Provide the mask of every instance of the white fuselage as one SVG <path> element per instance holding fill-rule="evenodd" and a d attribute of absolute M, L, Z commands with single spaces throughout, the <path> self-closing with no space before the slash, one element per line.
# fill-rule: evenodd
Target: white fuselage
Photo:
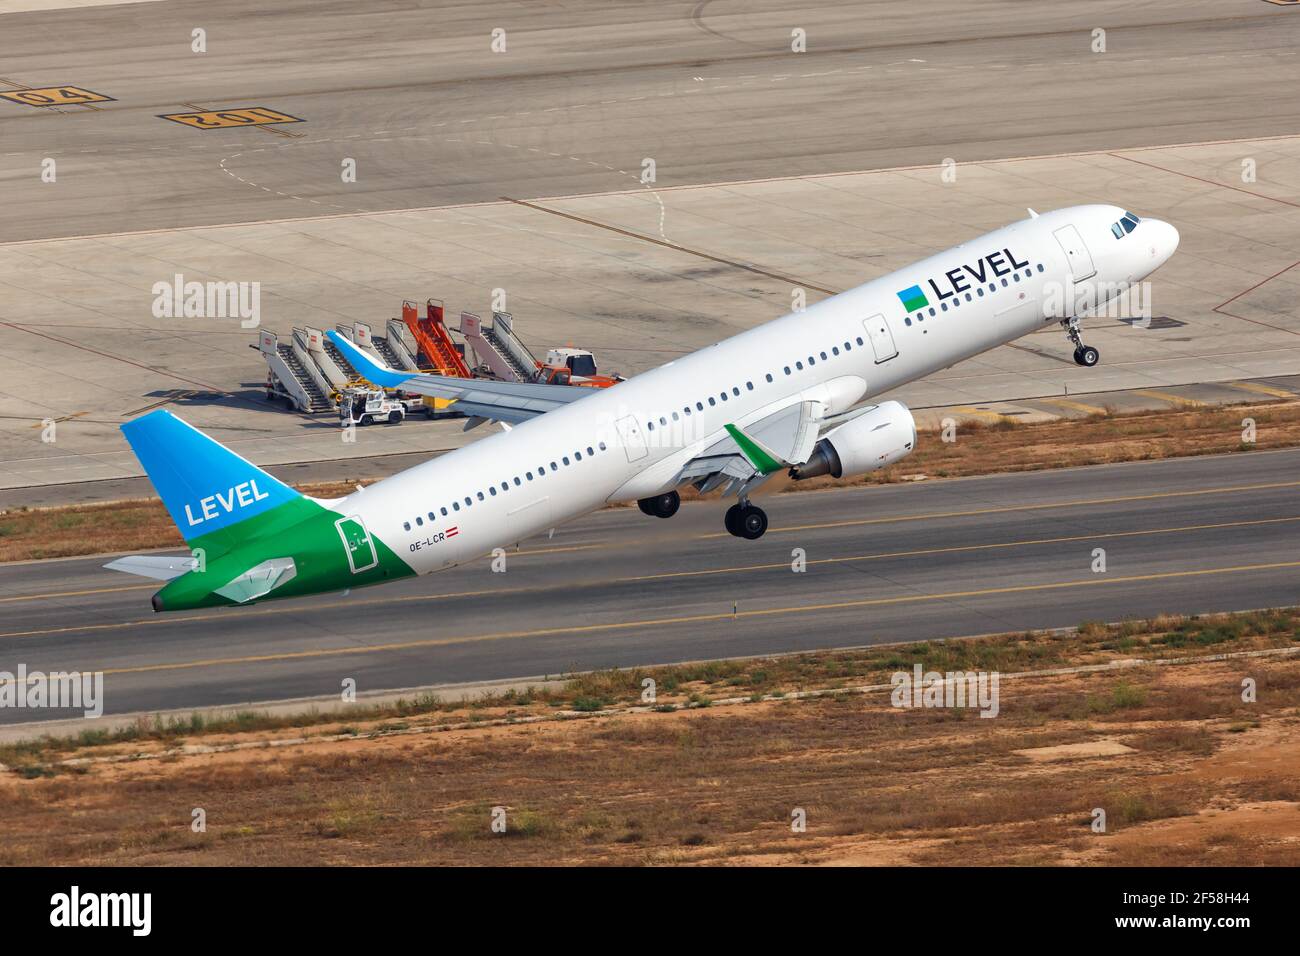
<path fill-rule="evenodd" d="M 340 513 L 357 516 L 419 574 L 445 568 L 512 544 L 611 503 L 641 499 L 672 489 L 682 465 L 727 435 L 724 425 L 746 426 L 792 403 L 814 399 L 832 414 L 1065 318 L 1061 291 L 1092 289 L 1100 302 L 1118 293 L 1112 287 L 1144 278 L 1171 256 L 1179 238 L 1170 224 L 1144 219 L 1131 234 L 1116 238 L 1110 228 L 1125 212 L 1117 206 L 1093 205 L 1067 208 L 1025 219 L 615 385 L 384 480 L 329 505 Z M 905 309 L 900 293 L 917 286 L 928 304 Z M 1085 248 L 1069 250 L 1072 227 Z"/>

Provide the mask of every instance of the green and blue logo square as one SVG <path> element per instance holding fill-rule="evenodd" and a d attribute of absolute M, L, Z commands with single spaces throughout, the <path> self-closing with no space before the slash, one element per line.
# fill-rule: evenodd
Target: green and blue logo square
<path fill-rule="evenodd" d="M 918 310 L 928 306 L 928 300 L 925 294 L 922 290 L 919 285 L 914 285 L 907 289 L 897 292 L 897 294 L 906 310 L 910 312 Z"/>

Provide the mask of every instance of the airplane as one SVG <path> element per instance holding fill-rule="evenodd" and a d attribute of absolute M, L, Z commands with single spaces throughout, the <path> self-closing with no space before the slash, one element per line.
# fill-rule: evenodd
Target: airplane
<path fill-rule="evenodd" d="M 796 482 L 823 475 L 848 478 L 884 467 L 911 453 L 917 439 L 913 415 L 901 402 L 869 399 L 1053 323 L 1060 323 L 1083 367 L 1097 365 L 1099 352 L 1081 340 L 1078 303 L 1098 307 L 1164 265 L 1179 245 L 1179 232 L 1169 222 L 1140 218 L 1115 205 L 1073 206 L 1029 217 L 602 390 L 454 378 L 388 368 L 333 331 L 328 335 L 361 375 L 375 385 L 451 400 L 468 418 L 466 429 L 496 421 L 501 431 L 335 500 L 320 500 L 301 494 L 162 408 L 120 427 L 190 549 L 187 556 L 130 556 L 105 566 L 168 582 L 151 598 L 155 612 L 226 606 L 357 588 L 455 567 L 611 504 L 636 502 L 647 517 L 672 518 L 683 486 L 735 496 L 723 525 L 737 539 L 760 539 L 769 520 L 751 498 L 761 484 L 783 470 Z"/>

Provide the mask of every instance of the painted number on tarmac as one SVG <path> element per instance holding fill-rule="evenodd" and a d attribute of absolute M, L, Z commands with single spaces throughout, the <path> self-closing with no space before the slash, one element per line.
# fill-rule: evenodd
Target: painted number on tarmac
<path fill-rule="evenodd" d="M 241 108 L 227 110 L 165 114 L 159 114 L 162 118 L 200 129 L 209 129 L 304 122 L 304 120 L 279 111 L 263 107 Z"/>
<path fill-rule="evenodd" d="M 88 90 L 72 86 L 57 87 L 0 92 L 0 97 L 14 102 L 37 107 L 46 107 L 112 101 L 114 98 Z"/>

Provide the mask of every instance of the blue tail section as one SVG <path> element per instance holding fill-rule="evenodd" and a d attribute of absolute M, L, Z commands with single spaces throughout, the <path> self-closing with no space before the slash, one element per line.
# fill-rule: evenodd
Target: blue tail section
<path fill-rule="evenodd" d="M 417 377 L 416 373 L 395 371 L 379 364 L 350 340 L 336 331 L 330 330 L 325 334 L 343 354 L 361 376 L 373 384 L 386 388 L 398 388 L 411 379 Z"/>
<path fill-rule="evenodd" d="M 120 427 L 186 542 L 218 532 L 218 541 L 226 538 L 229 545 L 236 543 L 232 527 L 298 497 L 299 493 L 162 408 Z"/>

